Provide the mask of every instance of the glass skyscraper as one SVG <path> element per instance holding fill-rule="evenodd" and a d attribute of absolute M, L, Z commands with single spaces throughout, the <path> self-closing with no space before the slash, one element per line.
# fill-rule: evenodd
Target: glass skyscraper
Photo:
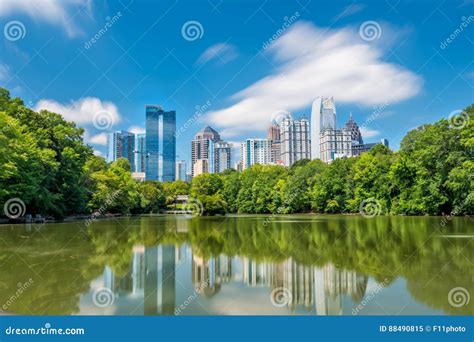
<path fill-rule="evenodd" d="M 164 111 L 160 106 L 154 105 L 146 105 L 146 151 L 146 180 L 171 181 L 175 181 L 176 161 L 176 139 L 175 135 L 176 129 L 176 111 Z"/>
<path fill-rule="evenodd" d="M 144 134 L 136 134 L 135 137 L 135 166 L 134 171 L 137 172 L 145 172 L 146 164 L 146 135 Z"/>
<path fill-rule="evenodd" d="M 107 134 L 107 162 L 113 162 L 120 158 L 126 158 L 129 162 L 132 169 L 134 168 L 135 158 L 134 154 L 135 144 L 135 138 L 134 134 L 126 131 L 118 131 Z"/>

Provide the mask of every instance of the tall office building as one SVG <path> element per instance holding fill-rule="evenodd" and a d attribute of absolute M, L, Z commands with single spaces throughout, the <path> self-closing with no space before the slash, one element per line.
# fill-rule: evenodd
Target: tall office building
<path fill-rule="evenodd" d="M 129 132 L 123 131 L 116 131 L 107 135 L 107 162 L 111 162 L 115 161 L 120 158 L 127 158 L 133 170 L 135 163 L 134 153 L 135 147 L 135 138 L 134 134 Z"/>
<path fill-rule="evenodd" d="M 160 106 L 154 105 L 146 105 L 146 168 L 146 180 L 171 181 L 175 181 L 176 163 L 176 139 L 175 135 L 176 129 L 176 111 L 164 111 Z"/>
<path fill-rule="evenodd" d="M 285 119 L 280 124 L 281 152 L 281 157 L 284 166 L 291 166 L 297 161 L 303 159 L 311 159 L 311 153 L 310 128 L 309 121 L 305 119 L 299 120 Z"/>
<path fill-rule="evenodd" d="M 354 144 L 363 144 L 363 140 L 362 135 L 358 126 L 356 122 L 353 120 L 352 113 L 349 114 L 349 119 L 345 125 L 344 129 L 350 131 L 351 135 L 351 139 Z"/>
<path fill-rule="evenodd" d="M 214 164 L 214 170 L 216 173 L 220 173 L 226 170 L 231 168 L 231 158 L 232 146 L 229 142 L 219 141 L 214 144 L 214 153 L 215 157 Z"/>
<path fill-rule="evenodd" d="M 319 97 L 312 103 L 311 124 L 311 159 L 321 159 L 320 140 L 320 136 L 321 132 L 327 129 L 336 129 L 336 110 L 335 103 L 333 98 L 325 97 Z"/>
<path fill-rule="evenodd" d="M 329 128 L 320 133 L 320 158 L 324 163 L 329 163 L 338 158 L 351 157 L 352 155 L 352 147 L 353 147 L 351 131 L 346 129 L 345 128 L 341 130 Z"/>
<path fill-rule="evenodd" d="M 134 172 L 141 172 L 141 173 L 145 172 L 146 164 L 146 135 L 144 134 L 136 134 L 135 137 L 135 161 Z"/>
<path fill-rule="evenodd" d="M 269 127 L 267 135 L 267 139 L 271 141 L 271 162 L 275 164 L 283 164 L 283 162 L 281 158 L 281 144 L 280 129 L 280 125 L 276 124 L 273 124 Z"/>
<path fill-rule="evenodd" d="M 197 160 L 207 159 L 208 168 L 206 172 L 214 173 L 214 143 L 220 140 L 220 136 L 218 132 L 213 129 L 209 126 L 206 126 L 200 131 L 196 134 L 191 144 L 191 154 L 192 164 L 191 166 L 192 176 L 195 176 L 194 171 L 194 166 Z"/>
<path fill-rule="evenodd" d="M 196 176 L 198 176 L 204 173 L 209 173 L 209 160 L 207 159 L 197 159 L 193 166 L 193 177 Z"/>
<path fill-rule="evenodd" d="M 242 169 L 245 170 L 253 165 L 258 164 L 266 165 L 271 163 L 271 141 L 267 139 L 246 139 L 246 141 L 241 144 L 241 159 Z"/>
<path fill-rule="evenodd" d="M 176 163 L 176 180 L 186 181 L 186 164 L 185 160 L 178 160 Z"/>

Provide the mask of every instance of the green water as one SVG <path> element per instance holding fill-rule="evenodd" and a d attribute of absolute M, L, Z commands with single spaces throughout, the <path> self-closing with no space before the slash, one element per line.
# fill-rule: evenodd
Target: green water
<path fill-rule="evenodd" d="M 0 307 L 5 313 L 21 314 L 73 315 L 80 314 L 113 315 L 342 315 L 382 315 L 469 314 L 474 313 L 474 242 L 474 226 L 471 218 L 410 217 L 294 216 L 197 217 L 160 216 L 99 220 L 89 225 L 85 221 L 40 225 L 0 225 Z"/>

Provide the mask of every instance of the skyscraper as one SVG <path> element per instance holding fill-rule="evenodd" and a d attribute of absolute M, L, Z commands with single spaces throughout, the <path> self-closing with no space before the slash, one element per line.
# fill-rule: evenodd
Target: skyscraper
<path fill-rule="evenodd" d="M 135 162 L 134 171 L 137 172 L 145 172 L 146 164 L 146 135 L 144 134 L 136 134 L 135 137 Z"/>
<path fill-rule="evenodd" d="M 333 98 L 325 97 L 318 97 L 313 103 L 312 107 L 311 120 L 311 159 L 321 159 L 320 140 L 320 136 L 321 132 L 327 129 L 336 129 L 336 110 L 335 103 Z"/>
<path fill-rule="evenodd" d="M 133 169 L 135 164 L 134 160 L 135 138 L 134 134 L 129 132 L 123 131 L 116 131 L 107 135 L 107 162 L 111 162 L 115 161 L 120 158 L 126 158 L 129 162 L 132 169 Z"/>
<path fill-rule="evenodd" d="M 271 141 L 267 139 L 246 139 L 246 141 L 241 144 L 241 159 L 242 169 L 245 170 L 253 165 L 258 164 L 266 165 L 271 163 Z"/>
<path fill-rule="evenodd" d="M 194 177 L 194 165 L 198 159 L 204 160 L 208 161 L 202 164 L 207 164 L 207 172 L 214 173 L 214 143 L 220 140 L 220 136 L 218 132 L 213 129 L 209 126 L 206 126 L 200 131 L 196 134 L 191 144 L 192 174 Z"/>
<path fill-rule="evenodd" d="M 298 160 L 311 158 L 311 147 L 309 122 L 305 119 L 299 120 L 285 119 L 280 124 L 281 154 L 281 158 L 284 166 L 291 166 Z"/>
<path fill-rule="evenodd" d="M 230 143 L 222 141 L 217 141 L 219 142 L 216 142 L 214 147 L 215 161 L 214 160 L 215 168 L 214 172 L 219 173 L 231 168 L 231 158 L 232 146 Z"/>
<path fill-rule="evenodd" d="M 176 163 L 176 140 L 175 136 L 176 128 L 176 111 L 164 111 L 160 106 L 154 105 L 146 105 L 146 157 L 146 180 L 171 181 L 175 181 Z"/>
<path fill-rule="evenodd" d="M 363 141 L 361 133 L 359 128 L 356 122 L 353 120 L 352 113 L 349 114 L 349 119 L 345 125 L 345 129 L 351 132 L 351 139 L 354 144 L 363 144 Z"/>
<path fill-rule="evenodd" d="M 186 181 L 186 164 L 185 160 L 178 160 L 176 163 L 176 180 Z"/>
<path fill-rule="evenodd" d="M 271 141 L 271 162 L 275 164 L 283 164 L 283 161 L 281 159 L 281 144 L 280 129 L 280 125 L 276 124 L 272 124 L 268 130 L 267 137 L 267 139 Z"/>

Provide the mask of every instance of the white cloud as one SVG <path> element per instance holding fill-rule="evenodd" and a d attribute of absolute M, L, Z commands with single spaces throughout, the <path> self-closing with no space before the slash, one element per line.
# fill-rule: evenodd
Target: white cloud
<path fill-rule="evenodd" d="M 107 133 L 103 132 L 96 135 L 90 137 L 87 142 L 88 142 L 95 145 L 101 145 L 105 146 L 107 143 Z"/>
<path fill-rule="evenodd" d="M 94 97 L 86 97 L 63 104 L 54 100 L 48 99 L 42 99 L 36 104 L 35 109 L 37 111 L 44 109 L 60 114 L 67 120 L 76 122 L 79 125 L 94 125 L 94 123 L 102 128 L 104 123 L 98 122 L 93 122 L 105 118 L 110 123 L 109 128 L 113 128 L 113 125 L 121 121 L 121 117 L 115 104 L 111 102 L 101 100 Z"/>
<path fill-rule="evenodd" d="M 102 152 L 98 150 L 94 150 L 93 153 L 95 155 L 101 157 L 103 157 L 103 153 Z"/>
<path fill-rule="evenodd" d="M 344 8 L 335 18 L 335 20 L 337 20 L 354 15 L 364 10 L 366 6 L 366 5 L 363 4 L 353 3 L 352 4 Z"/>
<path fill-rule="evenodd" d="M 146 130 L 145 129 L 145 128 L 138 126 L 131 126 L 127 131 L 131 133 L 138 134 L 144 134 Z"/>
<path fill-rule="evenodd" d="M 199 64 L 203 64 L 208 62 L 212 60 L 217 60 L 220 64 L 225 64 L 236 58 L 238 55 L 236 49 L 233 45 L 225 43 L 218 43 L 211 46 L 204 51 L 198 59 L 197 62 Z"/>
<path fill-rule="evenodd" d="M 362 135 L 364 139 L 366 139 L 378 136 L 380 135 L 380 132 L 378 130 L 368 129 L 370 128 L 361 127 L 360 130 Z"/>
<path fill-rule="evenodd" d="M 268 49 L 279 66 L 273 74 L 259 80 L 231 97 L 235 103 L 226 108 L 207 113 L 204 120 L 218 127 L 225 138 L 248 132 L 262 131 L 268 127 L 272 113 L 283 110 L 292 111 L 308 108 L 317 96 L 334 96 L 337 103 L 347 103 L 368 106 L 384 103 L 389 99 L 392 104 L 409 98 L 417 94 L 421 87 L 421 79 L 413 73 L 397 65 L 383 61 L 383 52 L 380 45 L 365 42 L 358 36 L 358 29 L 323 30 L 305 22 L 295 24 Z"/>
<path fill-rule="evenodd" d="M 80 31 L 75 24 L 77 21 L 77 15 L 85 14 L 85 12 L 91 12 L 91 0 L 7 0 L 2 0 L 0 3 L 0 17 L 4 17 L 19 13 L 27 15 L 36 21 L 43 21 L 50 24 L 62 26 L 67 31 L 68 36 L 73 37 L 79 35 Z"/>

